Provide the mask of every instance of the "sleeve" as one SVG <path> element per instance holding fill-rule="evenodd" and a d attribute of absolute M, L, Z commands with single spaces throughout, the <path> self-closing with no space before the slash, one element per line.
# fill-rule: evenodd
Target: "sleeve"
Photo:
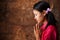
<path fill-rule="evenodd" d="M 43 32 L 41 40 L 56 40 L 56 32 L 53 26 L 50 26 Z"/>

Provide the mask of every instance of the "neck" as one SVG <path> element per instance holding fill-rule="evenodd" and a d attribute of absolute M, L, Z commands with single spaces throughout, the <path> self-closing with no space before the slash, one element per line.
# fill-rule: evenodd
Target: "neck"
<path fill-rule="evenodd" d="M 48 21 L 45 19 L 43 22 L 43 24 L 47 24 Z"/>

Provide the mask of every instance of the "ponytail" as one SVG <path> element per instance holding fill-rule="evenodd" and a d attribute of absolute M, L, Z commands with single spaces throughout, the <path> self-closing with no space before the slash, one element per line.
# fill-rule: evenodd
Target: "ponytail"
<path fill-rule="evenodd" d="M 53 13 L 49 11 L 47 15 L 46 13 L 46 18 L 48 22 L 48 25 L 52 24 L 50 25 L 56 25 L 56 21 L 57 22 L 55 18 Z"/>

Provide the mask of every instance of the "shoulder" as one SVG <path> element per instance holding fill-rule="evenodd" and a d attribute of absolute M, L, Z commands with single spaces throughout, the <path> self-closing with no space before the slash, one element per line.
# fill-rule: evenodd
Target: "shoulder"
<path fill-rule="evenodd" d="M 56 29 L 54 25 L 50 25 L 46 28 L 52 30 Z"/>
<path fill-rule="evenodd" d="M 46 29 L 47 33 L 48 31 L 51 32 L 56 31 L 56 29 L 54 25 L 49 25 Z"/>
<path fill-rule="evenodd" d="M 43 31 L 43 35 L 49 35 L 55 32 L 56 32 L 55 26 L 51 25 L 50 25 Z"/>

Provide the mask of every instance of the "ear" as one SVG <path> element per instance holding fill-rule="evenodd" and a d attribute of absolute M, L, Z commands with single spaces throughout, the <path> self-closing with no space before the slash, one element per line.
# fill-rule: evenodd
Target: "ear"
<path fill-rule="evenodd" d="M 46 10 L 43 10 L 43 16 L 47 15 L 46 14 Z"/>

